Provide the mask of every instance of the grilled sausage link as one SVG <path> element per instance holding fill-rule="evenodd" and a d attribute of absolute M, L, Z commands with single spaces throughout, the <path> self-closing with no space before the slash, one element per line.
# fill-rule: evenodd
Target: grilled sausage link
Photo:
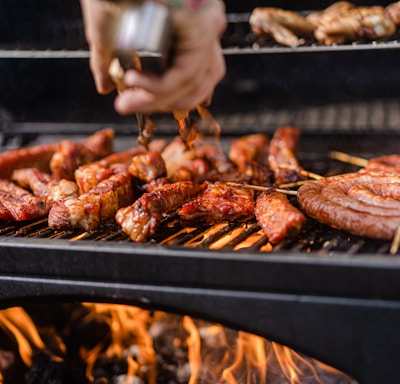
<path fill-rule="evenodd" d="M 256 200 L 255 213 L 258 223 L 270 242 L 274 244 L 279 242 L 286 237 L 297 235 L 301 230 L 306 220 L 305 215 L 290 203 L 286 195 L 275 191 L 261 193 Z"/>
<path fill-rule="evenodd" d="M 356 235 L 380 239 L 392 239 L 400 225 L 400 172 L 393 172 L 369 170 L 364 170 L 359 172 L 335 176 L 307 183 L 299 188 L 297 196 L 300 207 L 306 214 L 320 222 Z"/>
<path fill-rule="evenodd" d="M 46 144 L 40 145 L 17 149 L 9 150 L 1 154 L 0 155 L 0 177 L 5 178 L 9 178 L 15 169 L 33 167 L 41 171 L 48 172 L 50 171 L 49 164 L 52 157 L 59 149 L 60 145 L 59 143 L 54 143 L 50 144 Z"/>

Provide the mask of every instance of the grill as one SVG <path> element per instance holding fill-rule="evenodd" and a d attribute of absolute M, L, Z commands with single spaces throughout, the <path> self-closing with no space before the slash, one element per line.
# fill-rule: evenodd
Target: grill
<path fill-rule="evenodd" d="M 309 221 L 299 236 L 274 246 L 261 234 L 255 222 L 225 223 L 209 228 L 182 228 L 175 219 L 165 222 L 152 242 L 134 245 L 115 225 L 105 225 L 95 232 L 66 231 L 57 233 L 48 228 L 46 220 L 16 224 L 0 223 L 0 300 L 3 307 L 33 302 L 72 301 L 94 301 L 125 303 L 198 316 L 257 334 L 284 344 L 344 371 L 362 383 L 397 383 L 397 354 L 400 344 L 397 327 L 400 322 L 400 257 L 389 253 L 391 242 L 361 238 Z M 257 41 L 250 34 L 247 26 L 248 14 L 240 9 L 241 4 L 232 4 L 229 16 L 230 25 L 222 40 L 228 66 L 228 74 L 216 92 L 212 112 L 223 128 L 223 147 L 227 148 L 230 140 L 246 132 L 272 132 L 278 125 L 293 124 L 302 129 L 299 159 L 304 168 L 322 175 L 354 171 L 354 167 L 329 159 L 328 152 L 337 150 L 368 158 L 373 156 L 398 152 L 400 117 L 398 35 L 389 41 L 363 42 L 326 48 L 312 42 L 295 49 Z M 78 138 L 106 125 L 112 125 L 117 132 L 116 149 L 121 150 L 133 143 L 137 130 L 132 118 L 117 116 L 112 109 L 112 97 L 100 97 L 95 94 L 87 66 L 88 53 L 85 47 L 79 13 L 73 6 L 67 15 L 60 13 L 62 2 L 50 2 L 40 14 L 45 22 L 32 25 L 32 34 L 15 22 L 16 6 L 7 1 L 2 20 L 14 26 L 1 34 L 0 65 L 1 82 L 6 90 L 0 97 L 0 133 L 2 150 L 66 138 Z M 176 130 L 173 121 L 166 116 L 155 116 L 159 136 L 171 138 Z M 40 13 L 28 0 L 24 12 Z"/>

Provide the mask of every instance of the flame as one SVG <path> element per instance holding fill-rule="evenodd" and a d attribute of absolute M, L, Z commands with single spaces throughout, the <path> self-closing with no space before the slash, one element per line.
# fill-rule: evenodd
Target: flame
<path fill-rule="evenodd" d="M 96 364 L 105 358 L 111 359 L 116 358 L 125 360 L 126 364 L 125 372 L 118 382 L 128 384 L 136 381 L 151 384 L 157 383 L 157 358 L 154 341 L 157 334 L 177 331 L 176 324 L 179 324 L 182 337 L 173 334 L 169 339 L 177 351 L 187 351 L 187 360 L 190 370 L 186 370 L 188 384 L 195 384 L 211 377 L 216 378 L 208 382 L 219 382 L 229 384 L 242 384 L 263 383 L 270 382 L 280 382 L 284 379 L 291 384 L 299 384 L 306 380 L 321 383 L 321 374 L 334 374 L 351 383 L 351 379 L 337 370 L 313 359 L 303 357 L 293 350 L 287 347 L 243 331 L 236 331 L 217 324 L 196 320 L 187 315 L 174 317 L 161 311 L 152 312 L 135 306 L 94 303 L 84 303 L 79 308 L 86 310 L 85 315 L 79 317 L 80 324 L 91 327 L 92 322 L 102 320 L 107 324 L 109 332 L 90 346 L 79 345 L 79 356 L 85 364 L 87 381 L 93 383 L 96 379 L 93 374 Z M 0 311 L 0 328 L 16 339 L 19 354 L 26 367 L 31 366 L 34 351 L 47 351 L 47 348 L 28 313 L 20 306 Z M 0 383 L 5 380 L 3 371 L 0 375 Z M 275 374 L 279 381 L 274 381 Z M 171 324 L 172 319 L 177 322 Z"/>
<path fill-rule="evenodd" d="M 18 345 L 18 350 L 21 358 L 26 365 L 30 366 L 32 363 L 33 347 L 39 350 L 45 350 L 46 348 L 38 332 L 36 327 L 27 313 L 19 307 L 5 309 L 0 312 L 0 327 L 4 330 L 10 332 L 14 337 Z"/>
<path fill-rule="evenodd" d="M 252 368 L 256 368 L 258 376 L 257 382 L 262 383 L 266 383 L 267 361 L 265 352 L 264 339 L 258 336 L 249 334 L 245 332 L 239 331 L 238 335 L 236 356 L 232 365 L 223 371 L 222 378 L 229 384 L 235 384 L 238 382 L 235 376 L 235 371 L 241 371 L 242 364 L 246 364 L 246 372 L 252 372 Z M 247 373 L 246 383 L 251 383 L 251 377 Z"/>
<path fill-rule="evenodd" d="M 155 384 L 156 380 L 156 358 L 154 349 L 152 343 L 152 338 L 149 333 L 147 327 L 151 320 L 150 312 L 141 308 L 124 305 L 119 305 L 84 303 L 84 305 L 91 310 L 84 321 L 90 322 L 96 316 L 102 315 L 107 319 L 110 326 L 110 331 L 111 341 L 107 347 L 106 341 L 101 341 L 95 348 L 88 350 L 83 346 L 81 350 L 81 356 L 87 364 L 86 376 L 91 382 L 94 379 L 92 373 L 95 364 L 101 353 L 108 357 L 122 356 L 127 353 L 127 361 L 128 365 L 127 380 L 136 375 L 144 375 L 149 384 Z M 129 352 L 129 348 L 133 345 L 137 347 Z M 139 371 L 140 367 L 147 367 L 141 372 Z M 135 353 L 135 359 L 133 358 L 132 353 Z"/>
<path fill-rule="evenodd" d="M 189 336 L 187 339 L 187 344 L 189 349 L 188 356 L 191 368 L 191 374 L 189 384 L 193 384 L 197 383 L 197 381 L 201 364 L 201 359 L 200 350 L 201 342 L 200 338 L 199 331 L 194 322 L 189 316 L 183 316 L 183 327 L 189 332 Z"/>

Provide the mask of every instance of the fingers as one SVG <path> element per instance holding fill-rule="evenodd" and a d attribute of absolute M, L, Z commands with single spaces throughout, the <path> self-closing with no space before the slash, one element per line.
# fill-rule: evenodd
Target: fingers
<path fill-rule="evenodd" d="M 200 104 L 209 104 L 216 85 L 223 77 L 226 71 L 225 62 L 218 42 L 212 48 L 211 52 L 206 54 L 192 54 L 182 55 L 177 59 L 172 68 L 161 77 L 131 70 L 126 73 L 125 82 L 130 89 L 118 96 L 115 102 L 115 107 L 118 112 L 122 114 L 130 114 L 137 111 L 146 112 L 153 112 L 157 110 L 174 109 L 193 109 Z"/>
<path fill-rule="evenodd" d="M 105 51 L 92 46 L 90 61 L 90 67 L 94 80 L 96 89 L 98 93 L 103 94 L 107 94 L 111 92 L 115 89 L 115 85 L 111 78 L 109 74 L 109 69 L 111 62 L 113 58 L 113 54 L 111 50 L 109 51 Z"/>

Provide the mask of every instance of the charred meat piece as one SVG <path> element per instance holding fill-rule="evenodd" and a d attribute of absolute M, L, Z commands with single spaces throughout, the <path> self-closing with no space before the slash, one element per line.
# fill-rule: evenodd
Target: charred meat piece
<path fill-rule="evenodd" d="M 115 217 L 117 223 L 121 226 L 123 231 L 135 242 L 146 242 L 154 235 L 160 223 L 164 217 L 172 212 L 174 213 L 179 208 L 188 200 L 191 199 L 207 187 L 202 184 L 200 185 L 187 181 L 185 182 L 179 182 L 165 185 L 149 193 L 145 193 L 137 200 L 131 206 L 119 209 Z"/>
<path fill-rule="evenodd" d="M 273 7 L 256 7 L 253 11 L 250 17 L 249 23 L 254 34 L 261 36 L 272 38 L 278 43 L 286 46 L 295 47 L 305 42 L 303 38 L 311 37 L 314 31 L 313 26 L 305 17 L 296 12 Z"/>
<path fill-rule="evenodd" d="M 8 218 L 14 221 L 24 221 L 39 218 L 45 216 L 48 212 L 45 201 L 42 199 L 35 196 L 31 193 L 8 180 L 4 179 L 0 179 L 0 218 L 6 219 Z"/>
<path fill-rule="evenodd" d="M 59 149 L 60 145 L 59 143 L 53 143 L 51 144 L 46 144 L 24 148 L 9 150 L 1 154 L 0 155 L 0 177 L 5 178 L 9 178 L 15 169 L 33 167 L 41 171 L 46 172 L 50 171 L 49 165 L 52 157 Z"/>
<path fill-rule="evenodd" d="M 270 190 L 272 191 L 262 192 L 256 199 L 255 213 L 259 226 L 260 226 L 270 242 L 274 244 L 283 240 L 284 238 L 297 235 L 301 230 L 306 218 L 304 214 L 290 203 L 286 195 L 282 193 Z"/>
<path fill-rule="evenodd" d="M 113 149 L 114 130 L 110 129 L 105 129 L 95 133 L 82 142 L 78 143 L 69 140 L 65 140 L 60 143 L 59 149 L 53 156 L 50 163 L 51 172 L 54 177 L 59 180 L 61 179 L 74 180 L 74 172 L 80 165 L 92 162 L 111 154 Z"/>
<path fill-rule="evenodd" d="M 194 199 L 186 202 L 178 212 L 181 220 L 185 225 L 197 227 L 199 225 L 213 225 L 224 221 L 245 220 L 254 217 L 254 211 L 255 207 L 254 200 L 254 196 L 252 191 L 242 187 L 232 186 L 219 182 L 214 183 L 207 183 L 207 188 L 199 195 Z"/>
<path fill-rule="evenodd" d="M 166 167 L 163 159 L 159 151 L 154 151 L 147 153 L 138 155 L 133 157 L 131 163 L 128 167 L 129 171 L 133 177 L 143 182 L 148 183 L 160 177 L 166 177 Z"/>
<path fill-rule="evenodd" d="M 297 181 L 302 179 L 301 173 L 302 169 L 299 164 L 295 154 L 300 136 L 301 134 L 299 129 L 289 126 L 281 127 L 276 130 L 271 140 L 269 148 L 269 157 L 268 155 L 269 166 L 273 173 L 274 179 L 276 185 Z"/>
<path fill-rule="evenodd" d="M 229 155 L 230 160 L 237 166 L 238 170 L 248 176 L 249 176 L 249 183 L 256 185 L 270 185 L 271 172 L 268 166 L 269 142 L 269 138 L 263 134 L 252 134 L 250 135 L 246 135 L 233 141 L 230 148 Z"/>
<path fill-rule="evenodd" d="M 128 166 L 131 162 L 133 157 L 142 154 L 146 153 L 146 149 L 143 147 L 136 147 L 123 152 L 114 153 L 100 160 L 80 166 L 75 172 L 75 179 L 79 187 L 80 193 L 84 193 L 90 190 L 100 182 L 108 177 L 111 171 L 110 166 L 114 164 L 124 164 Z M 153 151 L 161 151 L 165 146 L 165 140 L 155 140 L 150 143 L 149 148 Z"/>
<path fill-rule="evenodd" d="M 61 180 L 55 180 L 50 174 L 42 172 L 34 168 L 17 169 L 13 173 L 11 179 L 17 183 L 22 187 L 26 189 L 30 189 L 34 195 L 41 198 L 46 202 L 47 208 L 49 210 L 55 201 L 72 197 L 78 197 L 78 187 L 75 182 L 63 179 Z"/>
<path fill-rule="evenodd" d="M 400 25 L 400 1 L 398 1 L 388 5 L 385 9 L 386 13 L 392 20 L 396 25 Z"/>
<path fill-rule="evenodd" d="M 132 203 L 134 197 L 131 182 L 131 176 L 126 165 L 118 164 L 110 165 L 110 175 L 95 186 L 89 191 L 76 198 L 71 198 L 55 202 L 50 210 L 48 219 L 50 227 L 58 230 L 76 228 L 80 228 L 86 231 L 91 231 L 97 228 L 99 225 L 112 219 L 119 208 L 126 206 Z"/>
<path fill-rule="evenodd" d="M 317 14 L 309 15 L 309 18 L 316 28 L 314 34 L 317 41 L 326 45 L 340 44 L 353 41 L 366 39 L 369 40 L 375 40 L 390 37 L 396 32 L 396 25 L 386 9 L 380 6 L 357 7 L 350 3 L 346 2 L 340 2 L 329 7 L 324 11 Z"/>

